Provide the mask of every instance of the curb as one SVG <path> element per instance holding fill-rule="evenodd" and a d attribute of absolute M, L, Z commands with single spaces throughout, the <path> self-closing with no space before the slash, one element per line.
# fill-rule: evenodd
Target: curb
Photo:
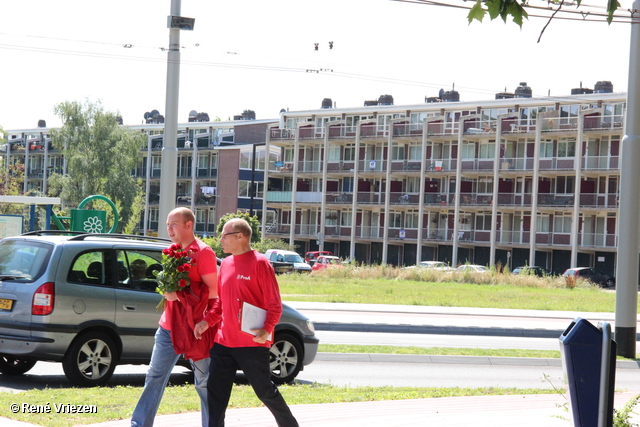
<path fill-rule="evenodd" d="M 514 328 L 515 329 L 505 328 L 465 327 L 447 326 L 409 325 L 375 324 L 324 322 L 314 322 L 314 328 L 319 331 L 350 332 L 369 332 L 392 333 L 426 334 L 449 335 L 469 335 L 492 336 L 517 337 L 538 338 L 559 338 L 565 330 L 532 329 Z"/>

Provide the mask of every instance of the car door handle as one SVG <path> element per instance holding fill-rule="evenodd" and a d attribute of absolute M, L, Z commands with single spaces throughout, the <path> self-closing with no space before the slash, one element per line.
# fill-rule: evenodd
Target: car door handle
<path fill-rule="evenodd" d="M 123 304 L 123 309 L 126 311 L 136 311 L 137 309 L 138 308 L 134 305 L 131 305 Z"/>

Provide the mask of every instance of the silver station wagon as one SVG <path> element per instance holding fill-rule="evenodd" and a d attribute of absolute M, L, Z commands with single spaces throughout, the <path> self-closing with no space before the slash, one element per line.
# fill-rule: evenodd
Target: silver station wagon
<path fill-rule="evenodd" d="M 154 271 L 161 270 L 162 250 L 172 243 L 165 239 L 151 239 L 140 236 L 84 234 L 66 232 L 38 231 L 0 240 L 0 373 L 7 375 L 22 375 L 31 369 L 37 361 L 61 362 L 66 376 L 72 384 L 80 386 L 104 385 L 110 378 L 118 364 L 149 364 L 160 313 L 156 308 L 162 297 L 157 292 Z M 319 341 L 315 336 L 312 322 L 294 309 L 283 303 L 283 314 L 276 328 L 271 354 L 272 379 L 278 383 L 292 382 L 303 367 L 313 361 L 316 355 Z"/>

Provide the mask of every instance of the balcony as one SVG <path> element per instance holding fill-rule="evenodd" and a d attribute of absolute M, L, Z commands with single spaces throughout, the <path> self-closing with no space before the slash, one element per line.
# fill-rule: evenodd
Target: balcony
<path fill-rule="evenodd" d="M 561 194 L 538 194 L 537 201 L 539 206 L 551 206 L 555 207 L 564 206 L 574 206 L 574 198 L 573 194 L 559 193 Z"/>
<path fill-rule="evenodd" d="M 405 123 L 394 123 L 393 126 L 393 137 L 422 137 L 423 127 L 423 123 L 411 123 L 413 124 Z"/>
<path fill-rule="evenodd" d="M 579 196 L 579 203 L 581 208 L 618 208 L 619 204 L 619 195 L 613 194 L 581 193 Z M 574 207 L 574 195 L 565 193 L 550 193 L 548 194 L 538 194 L 538 205 L 541 207 L 547 206 L 556 207 Z"/>
<path fill-rule="evenodd" d="M 293 142 L 295 138 L 295 131 L 292 129 L 283 128 L 285 129 L 275 128 L 270 128 L 270 140 L 275 141 L 289 140 L 289 141 Z"/>
<path fill-rule="evenodd" d="M 601 171 L 605 170 L 609 171 L 614 170 L 619 170 L 619 156 L 586 156 L 581 158 L 581 166 L 583 170 L 588 171 Z"/>

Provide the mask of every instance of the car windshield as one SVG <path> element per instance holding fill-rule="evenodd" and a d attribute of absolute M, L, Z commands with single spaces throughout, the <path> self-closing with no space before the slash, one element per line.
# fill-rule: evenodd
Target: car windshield
<path fill-rule="evenodd" d="M 285 261 L 288 262 L 298 263 L 302 263 L 304 262 L 299 254 L 292 254 L 288 255 L 285 255 Z"/>
<path fill-rule="evenodd" d="M 16 280 L 33 281 L 40 277 L 45 271 L 53 246 L 39 242 L 19 240 L 4 240 L 0 242 L 0 280 Z"/>
<path fill-rule="evenodd" d="M 443 262 L 436 262 L 428 261 L 424 261 L 420 263 L 420 266 L 430 268 L 435 268 L 444 267 L 447 265 Z"/>

